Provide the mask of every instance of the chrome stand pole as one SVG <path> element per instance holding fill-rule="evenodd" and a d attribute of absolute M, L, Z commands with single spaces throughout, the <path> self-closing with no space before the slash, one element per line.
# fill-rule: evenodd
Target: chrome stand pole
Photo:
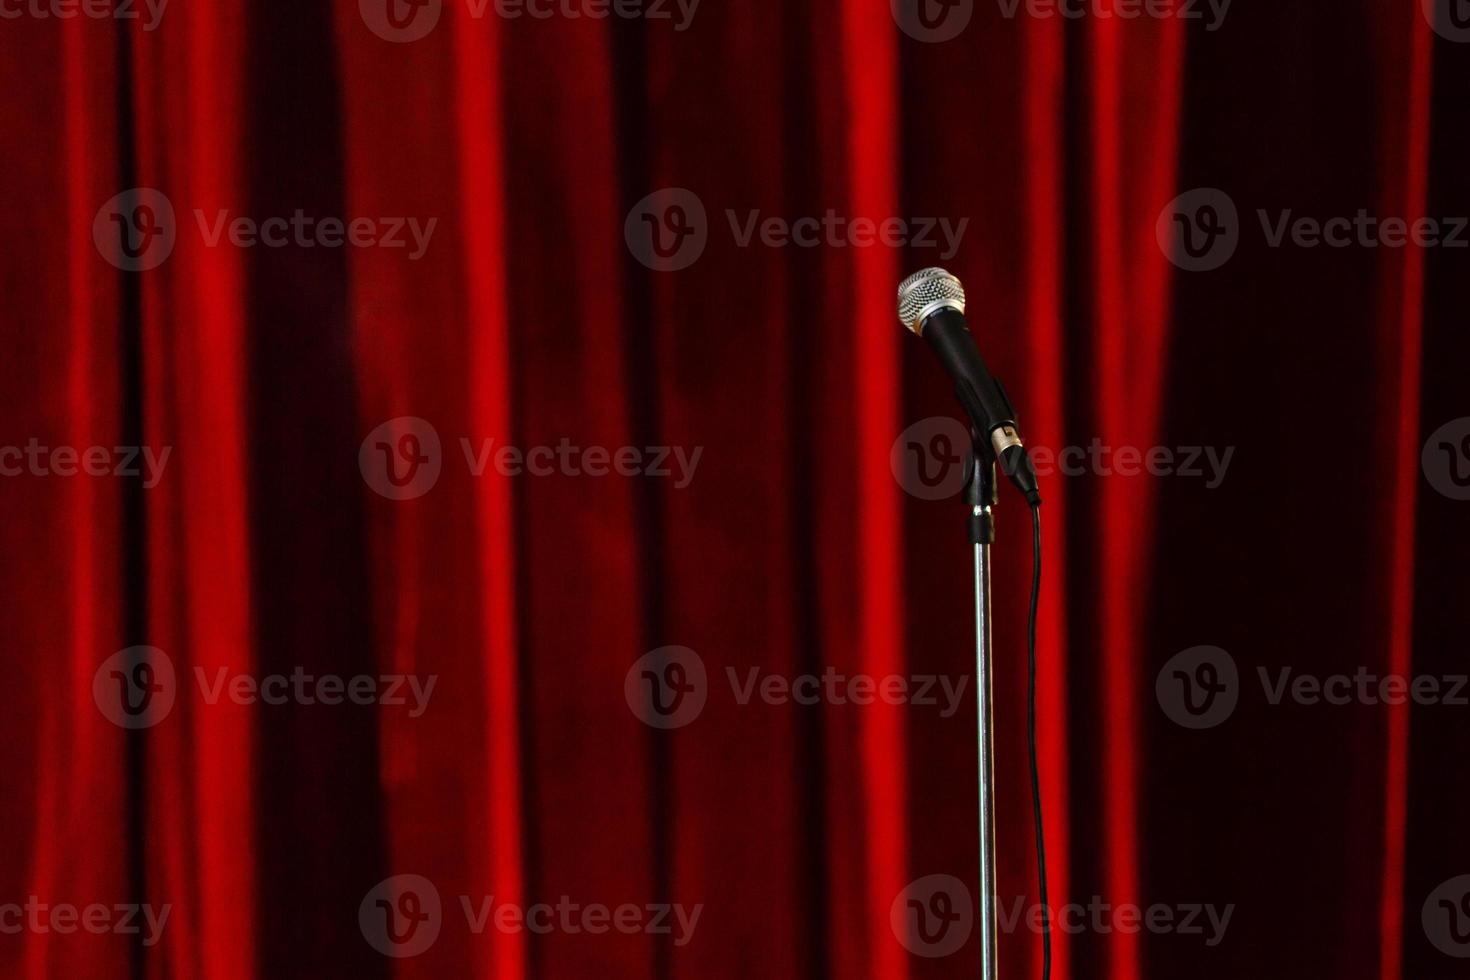
<path fill-rule="evenodd" d="M 982 980 L 998 980 L 997 956 L 998 934 L 995 829 L 994 721 L 992 691 L 991 594 L 991 544 L 994 539 L 993 507 L 995 500 L 995 476 L 993 464 L 977 455 L 967 498 L 971 507 L 970 528 L 974 569 L 979 807 L 979 880 L 978 913 Z"/>

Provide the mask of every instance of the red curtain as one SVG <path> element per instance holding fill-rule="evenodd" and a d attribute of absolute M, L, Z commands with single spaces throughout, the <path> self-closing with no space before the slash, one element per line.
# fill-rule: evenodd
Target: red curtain
<path fill-rule="evenodd" d="M 1255 225 L 1257 210 L 1414 216 L 1470 214 L 1463 171 L 1465 54 L 1408 1 L 1239 6 L 1215 30 L 1185 18 L 1011 17 L 980 3 L 958 37 L 932 44 L 906 36 L 882 0 L 700 5 L 691 21 L 473 16 L 476 4 L 447 0 L 424 38 L 387 40 L 382 5 L 173 0 L 159 20 L 23 15 L 1 30 L 4 265 L 3 444 L 169 449 L 160 477 L 5 475 L 1 604 L 8 627 L 0 901 L 169 905 L 158 939 L 28 928 L 0 935 L 5 976 L 799 977 L 912 978 L 976 975 L 978 940 L 941 959 L 911 955 L 889 925 L 893 901 L 922 875 L 975 876 L 974 708 L 739 703 L 728 676 L 971 674 L 969 564 L 960 502 L 907 495 L 890 470 L 890 447 L 906 426 L 956 410 L 939 368 L 893 318 L 895 283 L 922 264 L 945 264 L 967 284 L 971 322 L 1036 446 L 1234 447 L 1223 482 L 1110 475 L 1044 478 L 1047 573 L 1040 617 L 1040 758 L 1053 902 L 1234 905 L 1225 940 L 1092 930 L 1056 934 L 1056 977 L 1449 976 L 1419 917 L 1430 891 L 1469 866 L 1458 761 L 1467 739 L 1453 708 L 1242 706 L 1226 726 L 1188 732 L 1159 710 L 1154 677 L 1178 651 L 1206 643 L 1229 650 L 1246 678 L 1263 669 L 1454 673 L 1465 516 L 1419 472 L 1426 435 L 1464 413 L 1461 254 L 1447 248 L 1273 250 Z M 1025 750 L 1027 517 L 1004 487 L 996 575 L 1001 903 L 1037 895 Z M 702 905 L 693 937 L 467 929 L 459 905 L 495 901 Z M 286 675 L 436 677 L 429 706 L 210 703 L 201 678 Z M 473 456 L 495 447 L 674 447 L 701 454 L 691 479 L 473 474 Z M 234 246 L 209 236 L 216 220 L 297 214 L 436 222 L 424 248 Z M 969 219 L 960 245 L 769 247 L 738 232 L 749 217 L 820 217 Z M 1242 244 L 1222 269 L 1184 272 L 1157 244 L 1161 209 L 1196 187 L 1222 188 L 1239 208 Z M 624 681 L 643 655 L 671 645 L 695 651 L 709 676 L 707 705 L 687 727 L 658 731 L 629 710 Z M 444 903 L 438 939 L 418 956 L 385 958 L 363 935 L 358 906 L 395 875 L 427 877 Z M 109 657 L 142 644 L 166 653 L 177 691 L 167 718 L 128 730 L 100 711 L 93 684 Z M 650 269 L 624 232 L 637 203 L 687 189 L 706 210 L 704 252 L 684 269 Z M 134 187 L 167 199 L 174 242 L 164 261 L 132 272 L 107 242 L 107 201 Z M 364 475 L 382 425 L 389 447 L 437 445 L 438 480 L 425 494 L 393 500 Z M 1038 976 L 1041 939 L 1024 928 L 1001 936 L 1004 977 Z"/>

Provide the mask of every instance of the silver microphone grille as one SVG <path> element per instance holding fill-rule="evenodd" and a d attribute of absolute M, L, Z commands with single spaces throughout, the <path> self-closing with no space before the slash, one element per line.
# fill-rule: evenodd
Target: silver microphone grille
<path fill-rule="evenodd" d="M 940 267 L 931 267 L 920 270 L 902 281 L 898 290 L 898 315 L 905 328 L 917 334 L 921 334 L 921 324 L 928 315 L 941 308 L 952 308 L 963 314 L 965 307 L 965 293 L 960 281 L 953 275 Z"/>

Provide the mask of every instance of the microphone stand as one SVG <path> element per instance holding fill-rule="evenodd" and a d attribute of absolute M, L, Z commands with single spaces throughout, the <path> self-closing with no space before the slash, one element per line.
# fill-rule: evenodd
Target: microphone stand
<path fill-rule="evenodd" d="M 985 439 L 972 431 L 972 450 L 969 462 L 970 477 L 965 487 L 965 500 L 970 509 L 968 524 L 969 539 L 972 546 L 975 601 L 976 671 L 979 805 L 979 919 L 982 980 L 997 980 L 997 891 L 995 833 L 994 721 L 992 692 L 991 546 L 996 535 L 992 509 L 997 501 L 995 460 Z"/>

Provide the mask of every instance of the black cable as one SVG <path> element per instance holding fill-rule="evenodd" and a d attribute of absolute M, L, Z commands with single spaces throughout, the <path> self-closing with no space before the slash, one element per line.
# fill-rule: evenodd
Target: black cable
<path fill-rule="evenodd" d="M 1042 800 L 1040 786 L 1037 740 L 1037 625 L 1042 566 L 1040 507 L 1034 504 L 1031 508 L 1033 528 L 1033 575 L 1028 622 L 1028 726 L 1029 764 L 1033 804 L 1040 904 L 1042 908 L 1043 964 L 1043 980 L 1049 980 L 1051 973 L 1052 953 L 1050 913 L 1048 894 Z"/>

